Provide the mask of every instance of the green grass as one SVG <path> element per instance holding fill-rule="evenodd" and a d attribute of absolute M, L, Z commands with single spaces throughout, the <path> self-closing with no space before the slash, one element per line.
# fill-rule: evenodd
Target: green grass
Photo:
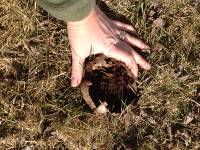
<path fill-rule="evenodd" d="M 171 149 L 175 150 L 184 149 L 200 149 L 200 71 L 199 67 L 200 59 L 200 3 L 196 0 L 149 0 L 103 1 L 108 5 L 109 9 L 116 13 L 115 18 L 118 16 L 123 16 L 136 27 L 141 36 L 151 47 L 151 52 L 145 55 L 147 60 L 151 63 L 152 67 L 151 71 L 147 72 L 141 71 L 139 77 L 141 98 L 136 106 L 129 105 L 125 113 L 121 114 L 103 116 L 99 116 L 91 113 L 86 105 L 83 101 L 78 88 L 74 89 L 70 87 L 70 75 L 71 59 L 66 27 L 64 23 L 50 16 L 40 8 L 31 0 L 2 0 L 0 3 L 0 149 L 12 150 L 17 149 L 69 149 L 142 149 Z"/>

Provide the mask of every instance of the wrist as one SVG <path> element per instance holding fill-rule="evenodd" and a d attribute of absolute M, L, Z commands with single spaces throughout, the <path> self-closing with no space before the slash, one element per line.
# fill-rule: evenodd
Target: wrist
<path fill-rule="evenodd" d="M 73 27 L 74 26 L 81 26 L 81 25 L 90 23 L 91 19 L 92 21 L 94 17 L 95 19 L 97 15 L 96 11 L 97 7 L 96 5 L 94 8 L 92 8 L 90 12 L 86 17 L 79 21 L 71 21 L 67 22 L 67 26 Z"/>

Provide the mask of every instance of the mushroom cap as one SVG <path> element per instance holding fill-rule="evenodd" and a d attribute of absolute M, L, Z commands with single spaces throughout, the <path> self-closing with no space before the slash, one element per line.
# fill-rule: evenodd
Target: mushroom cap
<path fill-rule="evenodd" d="M 106 57 L 106 56 L 102 54 L 97 54 L 99 55 L 94 55 L 89 57 L 86 61 L 84 67 L 84 71 L 83 78 L 80 88 L 81 86 L 81 91 L 83 98 L 88 105 L 92 110 L 103 114 L 109 110 L 109 111 L 114 112 L 120 112 L 124 108 L 130 103 L 137 100 L 138 99 L 137 92 L 137 88 L 134 76 L 126 66 L 125 64 L 112 58 Z"/>

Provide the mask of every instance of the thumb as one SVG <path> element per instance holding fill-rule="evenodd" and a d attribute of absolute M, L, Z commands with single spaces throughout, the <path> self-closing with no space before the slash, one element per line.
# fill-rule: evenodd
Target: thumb
<path fill-rule="evenodd" d="M 72 65 L 71 80 L 71 85 L 72 87 L 76 87 L 81 83 L 83 70 L 83 64 L 79 58 L 78 58 L 74 55 L 72 55 Z"/>

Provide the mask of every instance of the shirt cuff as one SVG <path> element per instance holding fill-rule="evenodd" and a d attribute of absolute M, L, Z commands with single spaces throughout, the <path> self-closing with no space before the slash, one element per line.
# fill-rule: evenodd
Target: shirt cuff
<path fill-rule="evenodd" d="M 86 17 L 95 6 L 95 0 L 36 0 L 40 6 L 48 12 L 53 16 L 57 18 L 58 19 L 66 21 L 79 21 Z"/>

